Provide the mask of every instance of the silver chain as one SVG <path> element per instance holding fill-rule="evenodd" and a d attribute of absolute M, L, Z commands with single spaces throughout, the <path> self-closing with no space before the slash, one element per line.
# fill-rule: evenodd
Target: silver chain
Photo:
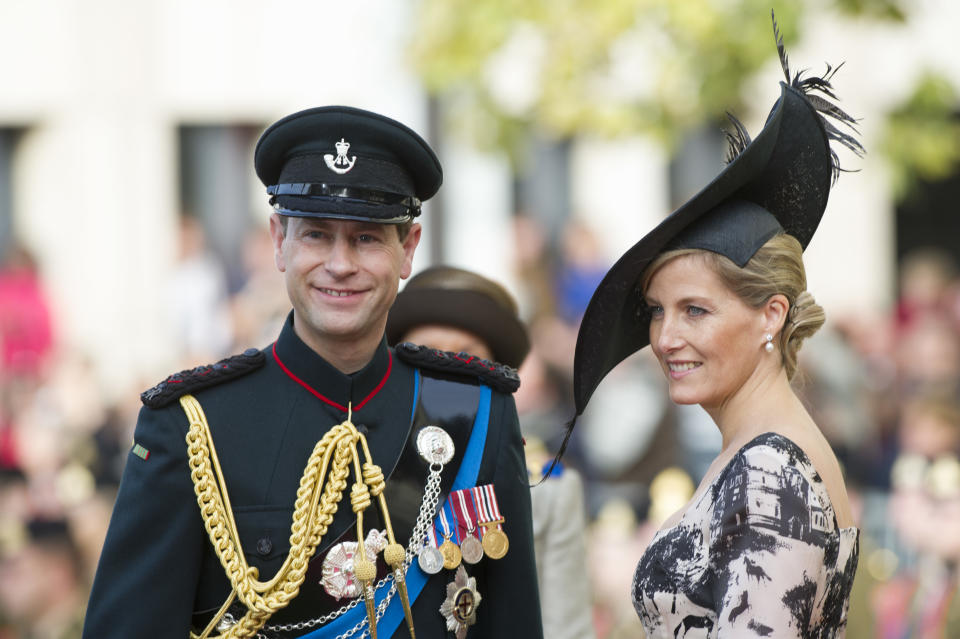
<path fill-rule="evenodd" d="M 418 516 L 405 552 L 405 558 L 402 569 L 405 573 L 426 542 L 427 532 L 432 524 L 439 502 L 441 477 L 444 464 L 434 463 L 430 465 L 430 473 L 427 480 Z M 265 625 L 263 629 L 272 632 L 285 632 L 308 629 L 331 622 L 363 601 L 361 595 L 339 609 L 317 618 L 288 624 Z M 396 585 L 393 581 L 393 571 L 376 584 L 375 589 L 378 590 L 388 582 L 392 583 L 384 598 L 376 608 L 376 621 L 380 620 L 396 591 Z M 348 639 L 367 624 L 368 620 L 364 617 L 357 625 L 337 637 L 337 639 Z M 224 621 L 236 623 L 229 613 L 224 616 Z M 258 632 L 257 639 L 269 639 L 266 635 Z M 368 635 L 368 629 L 364 629 L 358 639 Z"/>

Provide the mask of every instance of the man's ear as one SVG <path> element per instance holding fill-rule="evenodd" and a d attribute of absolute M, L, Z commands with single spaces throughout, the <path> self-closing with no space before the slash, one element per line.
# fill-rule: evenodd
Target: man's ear
<path fill-rule="evenodd" d="M 404 261 L 401 268 L 400 275 L 401 279 L 406 279 L 412 274 L 412 264 L 416 248 L 419 244 L 421 238 L 422 228 L 420 224 L 416 223 L 411 226 L 406 237 L 402 243 L 404 254 Z"/>
<path fill-rule="evenodd" d="M 286 266 L 283 251 L 283 244 L 288 229 L 284 225 L 280 217 L 277 213 L 272 213 L 270 219 L 270 226 L 269 228 L 274 251 L 275 264 L 280 272 L 285 272 Z"/>

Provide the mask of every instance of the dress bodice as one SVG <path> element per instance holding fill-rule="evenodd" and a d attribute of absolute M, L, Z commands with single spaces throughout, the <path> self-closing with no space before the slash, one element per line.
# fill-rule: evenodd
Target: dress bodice
<path fill-rule="evenodd" d="M 804 452 L 793 441 L 774 433 L 765 433 L 744 446 L 684 513 L 677 524 L 658 532 L 641 558 L 632 584 L 632 601 L 650 639 L 690 637 L 804 637 L 831 638 L 844 636 L 849 598 L 858 559 L 859 532 L 855 527 L 839 528 L 825 485 Z"/>

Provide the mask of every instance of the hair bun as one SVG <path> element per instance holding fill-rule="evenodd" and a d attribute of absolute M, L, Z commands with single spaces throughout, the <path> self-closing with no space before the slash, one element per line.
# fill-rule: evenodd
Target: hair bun
<path fill-rule="evenodd" d="M 811 307 L 817 305 L 813 295 L 808 291 L 803 291 L 791 306 L 789 313 L 789 318 L 791 322 L 797 321 L 796 320 L 797 315 Z"/>

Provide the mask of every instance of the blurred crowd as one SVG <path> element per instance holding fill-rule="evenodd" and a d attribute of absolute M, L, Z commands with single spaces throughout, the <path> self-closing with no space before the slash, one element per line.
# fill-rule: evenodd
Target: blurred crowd
<path fill-rule="evenodd" d="M 828 315 L 826 327 L 802 348 L 798 390 L 842 462 L 862 533 L 861 558 L 850 609 L 848 638 L 960 637 L 957 561 L 960 556 L 960 278 L 952 258 L 930 248 L 902 257 L 896 307 L 862 310 L 844 317 Z M 139 410 L 139 392 L 160 380 L 131 379 L 129 389 L 100 389 L 89 357 L 59 340 L 58 321 L 44 287 L 43 269 L 23 246 L 6 248 L 0 262 L 0 638 L 54 639 L 79 637 L 84 607 Z M 608 376 L 579 422 L 562 462 L 583 477 L 587 520 L 587 549 L 596 633 L 600 639 L 643 636 L 628 594 L 633 571 L 643 548 L 664 519 L 686 503 L 720 445 L 719 434 L 702 409 L 670 404 L 662 375 L 647 350 L 628 359 Z M 542 447 L 545 465 L 556 451 L 574 411 L 570 398 L 573 352 L 580 315 L 610 263 L 600 242 L 585 225 L 571 221 L 555 238 L 530 216 L 514 217 L 516 290 L 534 347 L 519 371 L 522 383 L 516 399 L 527 445 Z M 246 243 L 242 278 L 229 277 L 205 241 L 202 224 L 187 216 L 182 220 L 179 259 L 167 287 L 170 325 L 177 331 L 179 369 L 199 365 L 274 340 L 289 307 L 282 279 L 274 267 L 271 244 L 265 229 L 254 230 Z"/>

